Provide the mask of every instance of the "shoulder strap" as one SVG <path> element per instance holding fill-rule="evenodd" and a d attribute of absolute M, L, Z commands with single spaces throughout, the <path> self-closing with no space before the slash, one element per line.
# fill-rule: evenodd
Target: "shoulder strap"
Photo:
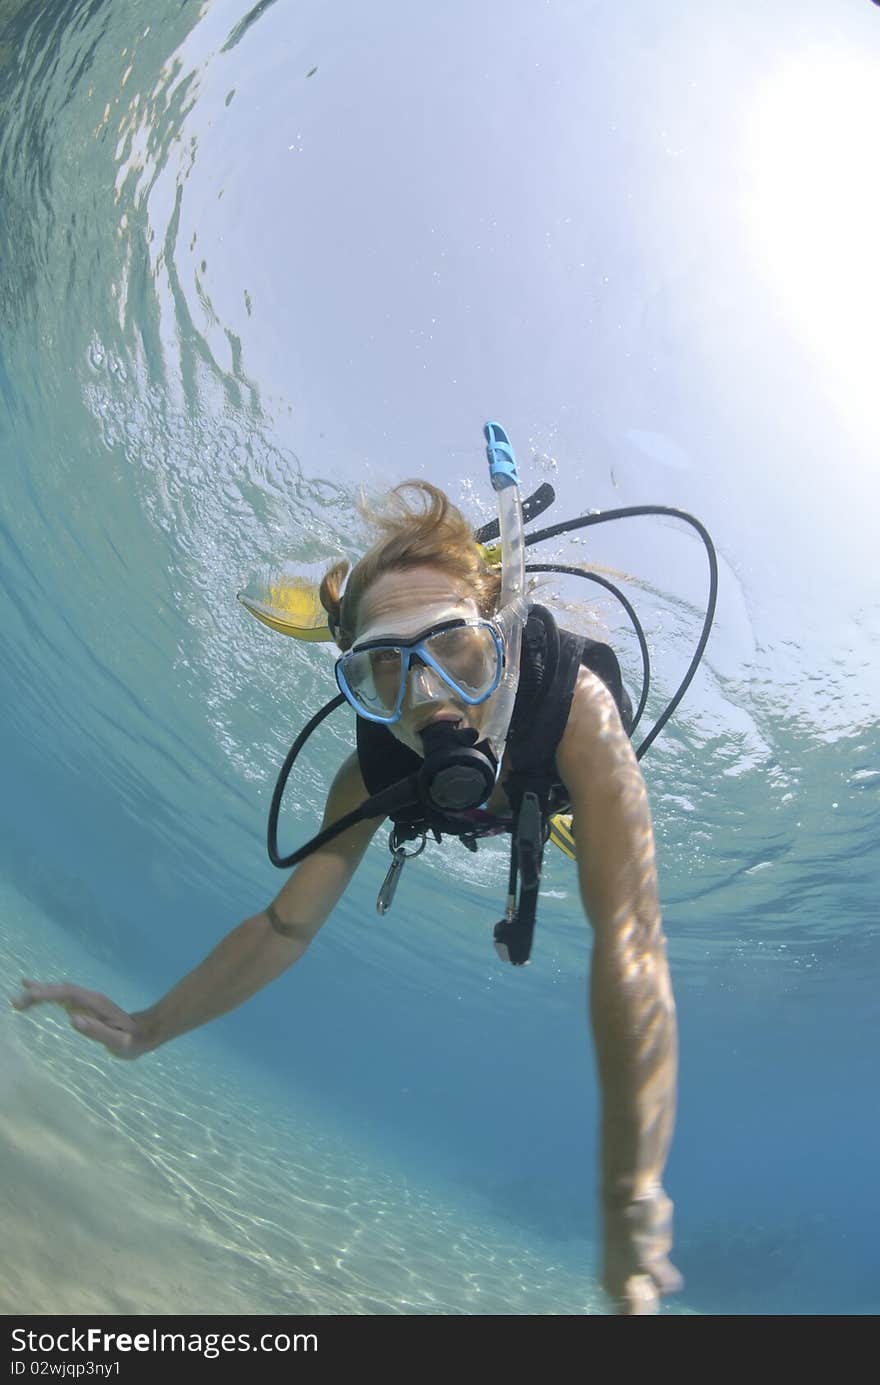
<path fill-rule="evenodd" d="M 508 741 L 511 765 L 505 785 L 514 815 L 507 916 L 495 927 L 494 942 L 501 957 L 517 966 L 529 961 L 533 938 L 545 838 L 551 795 L 558 780 L 554 756 L 568 718 L 582 652 L 582 639 L 559 629 L 549 610 L 533 605 L 525 634 L 521 687 Z"/>
<path fill-rule="evenodd" d="M 585 664 L 607 685 L 619 708 L 628 731 L 633 711 L 624 687 L 617 658 L 608 645 L 556 628 L 552 615 L 542 607 L 532 607 L 543 629 L 543 644 L 534 625 L 524 638 L 525 679 L 522 703 L 518 700 L 508 745 L 512 766 L 505 785 L 514 813 L 513 834 L 507 916 L 495 927 L 495 946 L 502 958 L 520 966 L 529 960 L 533 938 L 545 838 L 551 807 L 551 797 L 560 782 L 556 764 L 556 751 L 567 724 L 579 670 Z"/>
<path fill-rule="evenodd" d="M 511 768 L 507 781 L 508 793 L 520 796 L 526 789 L 545 784 L 548 796 L 553 785 L 559 782 L 555 764 L 556 750 L 566 726 L 585 642 L 584 638 L 558 628 L 552 614 L 544 607 L 535 604 L 531 609 L 523 646 L 524 657 L 521 673 L 521 694 L 517 698 L 507 747 L 510 754 Z"/>
<path fill-rule="evenodd" d="M 612 694 L 619 711 L 624 728 L 629 735 L 632 726 L 633 716 L 632 702 L 623 684 L 621 669 L 616 655 L 609 645 L 584 637 L 581 662 L 599 677 Z"/>

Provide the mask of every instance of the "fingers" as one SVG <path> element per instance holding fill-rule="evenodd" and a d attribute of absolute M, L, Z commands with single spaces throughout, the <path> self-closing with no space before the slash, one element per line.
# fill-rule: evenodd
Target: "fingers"
<path fill-rule="evenodd" d="M 44 993 L 49 989 L 58 989 L 39 986 L 37 983 L 23 978 L 21 984 L 23 988 L 22 992 L 13 998 L 11 1003 L 15 1010 L 23 1011 L 44 1000 L 50 998 Z"/>
<path fill-rule="evenodd" d="M 659 1313 L 661 1297 L 681 1290 L 684 1285 L 683 1277 L 667 1258 L 658 1261 L 647 1270 L 628 1276 L 624 1280 L 606 1281 L 605 1286 L 614 1301 L 618 1315 L 650 1315 Z"/>
<path fill-rule="evenodd" d="M 67 983 L 56 985 L 45 985 L 23 978 L 21 983 L 24 989 L 20 995 L 13 1000 L 13 1007 L 19 1010 L 24 1010 L 36 1004 L 44 1002 L 51 1002 L 63 1004 L 68 1003 L 76 989 Z"/>
<path fill-rule="evenodd" d="M 633 1275 L 626 1281 L 619 1304 L 618 1315 L 656 1315 L 659 1311 L 659 1294 L 652 1278 L 648 1275 Z"/>
<path fill-rule="evenodd" d="M 39 1003 L 55 1003 L 67 1007 L 75 1006 L 109 1019 L 116 1007 L 104 996 L 67 983 L 47 985 L 22 978 L 23 991 L 11 1001 L 14 1009 L 23 1011 Z"/>
<path fill-rule="evenodd" d="M 104 1045 L 113 1056 L 121 1058 L 136 1058 L 143 1050 L 143 1044 L 137 1040 L 133 1018 L 103 995 L 67 983 L 45 985 L 26 979 L 22 979 L 23 992 L 12 1000 L 13 1008 L 22 1012 L 39 1003 L 55 1003 L 67 1010 L 72 1028 L 85 1037 Z"/>
<path fill-rule="evenodd" d="M 684 1281 L 683 1277 L 667 1258 L 652 1267 L 652 1275 L 661 1295 L 671 1294 L 681 1291 L 684 1286 Z"/>
<path fill-rule="evenodd" d="M 85 1037 L 101 1043 L 115 1056 L 122 1057 L 132 1056 L 133 1035 L 131 1031 L 105 1023 L 95 1017 L 76 1012 L 71 1014 L 71 1026 Z"/>

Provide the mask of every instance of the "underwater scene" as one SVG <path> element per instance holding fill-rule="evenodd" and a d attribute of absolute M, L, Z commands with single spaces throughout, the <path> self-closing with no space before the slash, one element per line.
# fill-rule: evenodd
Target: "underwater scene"
<path fill-rule="evenodd" d="M 880 419 L 876 406 L 880 199 L 874 166 L 880 10 L 868 0 L 747 0 L 738 6 L 455 0 L 441 6 L 274 0 L 0 0 L 0 964 L 8 1003 L 26 979 L 84 986 L 131 1012 L 151 1006 L 284 883 L 266 852 L 267 819 L 281 763 L 305 724 L 337 693 L 332 642 L 288 637 L 251 616 L 281 591 L 305 598 L 335 562 L 361 558 L 371 540 L 362 509 L 408 478 L 438 485 L 478 531 L 497 517 L 482 426 L 500 419 L 516 452 L 523 497 L 551 486 L 554 500 L 527 534 L 586 514 L 651 507 L 697 516 L 715 543 L 718 591 L 710 637 L 695 667 L 714 583 L 701 536 L 671 513 L 638 514 L 553 534 L 528 549 L 528 562 L 598 572 L 605 584 L 557 571 L 532 574 L 532 593 L 566 628 L 613 646 L 634 706 L 651 671 L 638 742 L 694 674 L 643 760 L 679 1033 L 678 1114 L 664 1185 L 675 1206 L 673 1261 L 685 1284 L 660 1307 L 668 1315 L 865 1315 L 880 1312 L 876 1179 L 880 1142 L 877 1063 L 880 980 L 880 598 L 876 578 Z M 592 939 L 572 859 L 547 845 L 530 965 L 506 965 L 492 939 L 507 902 L 510 838 L 433 842 L 402 871 L 390 911 L 375 907 L 391 858 L 383 829 L 306 956 L 239 1008 L 129 1063 L 81 1037 L 58 1006 L 0 1010 L 0 1212 L 4 1233 L 0 1310 L 4 1315 L 581 1315 L 615 1311 L 601 1284 L 597 1075 L 587 1007 Z M 355 712 L 344 704 L 318 726 L 299 756 L 280 807 L 279 842 L 287 854 L 319 832 L 330 782 L 355 745 Z"/>

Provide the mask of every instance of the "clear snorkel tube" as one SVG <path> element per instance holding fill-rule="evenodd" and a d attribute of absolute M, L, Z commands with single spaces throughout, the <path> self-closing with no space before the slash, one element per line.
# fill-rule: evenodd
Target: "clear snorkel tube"
<path fill-rule="evenodd" d="M 492 487 L 497 492 L 502 556 L 502 583 L 498 610 L 493 622 L 499 627 L 504 640 L 505 662 L 501 681 L 489 704 L 488 716 L 483 728 L 483 736 L 489 743 L 500 767 L 511 722 L 519 680 L 522 631 L 527 615 L 525 588 L 525 548 L 518 474 L 513 450 L 504 429 L 498 423 L 488 422 L 484 428 Z"/>

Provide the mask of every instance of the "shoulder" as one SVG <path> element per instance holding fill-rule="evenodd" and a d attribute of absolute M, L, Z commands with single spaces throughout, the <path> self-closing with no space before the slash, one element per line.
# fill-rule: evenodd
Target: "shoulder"
<path fill-rule="evenodd" d="M 591 798 L 619 789 L 621 780 L 640 773 L 629 737 L 623 725 L 617 703 L 603 680 L 588 668 L 582 666 L 577 676 L 567 722 L 556 753 L 557 766 L 574 805 L 587 794 Z"/>

